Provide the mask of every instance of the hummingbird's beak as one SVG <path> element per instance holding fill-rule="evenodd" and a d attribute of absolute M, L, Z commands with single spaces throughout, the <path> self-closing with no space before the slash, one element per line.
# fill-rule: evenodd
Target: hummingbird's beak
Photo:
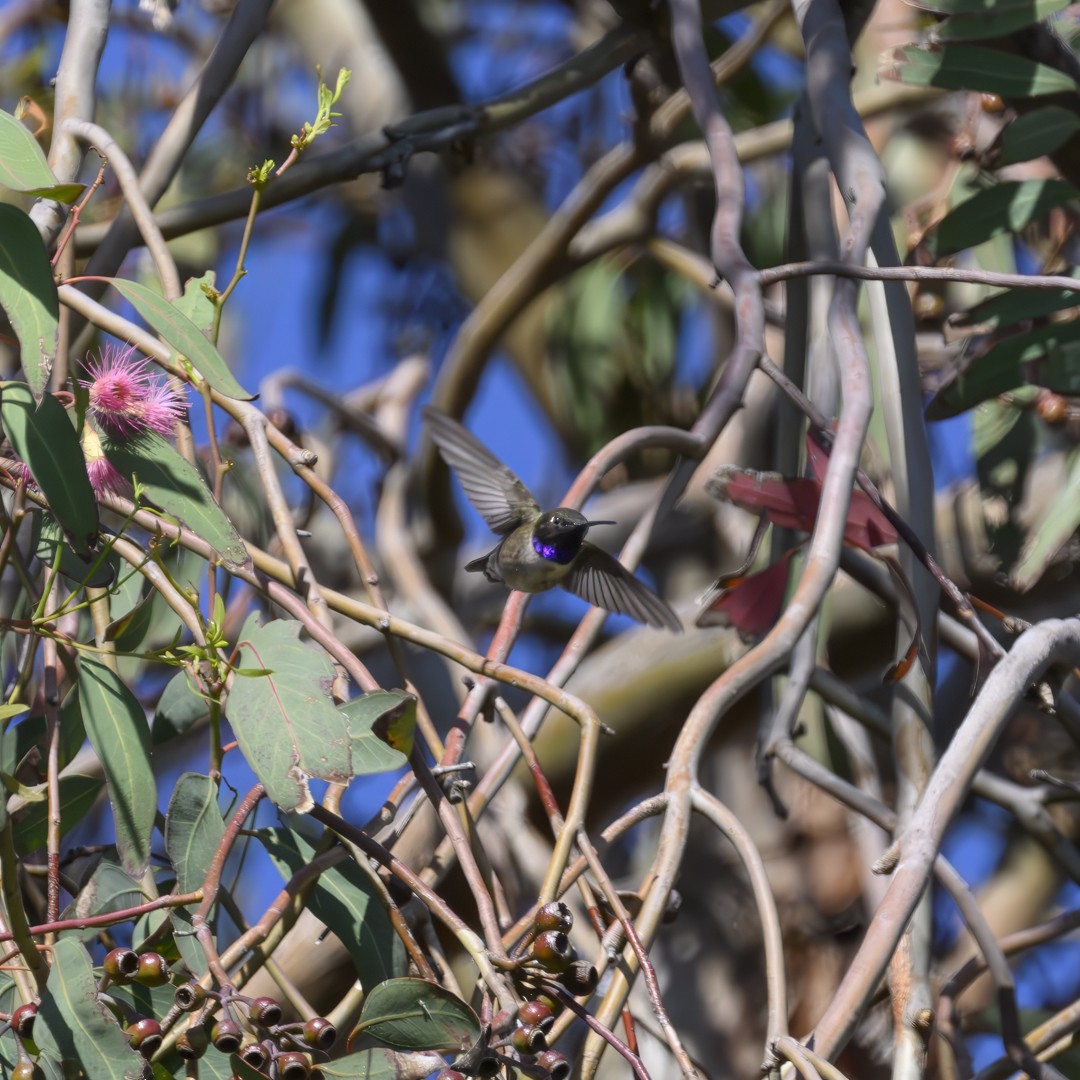
<path fill-rule="evenodd" d="M 618 524 L 618 522 L 613 520 L 589 520 L 587 525 L 591 528 L 598 525 Z"/>

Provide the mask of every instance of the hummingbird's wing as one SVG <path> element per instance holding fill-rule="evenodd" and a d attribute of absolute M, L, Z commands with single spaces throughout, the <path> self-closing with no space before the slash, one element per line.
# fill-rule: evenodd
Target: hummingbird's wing
<path fill-rule="evenodd" d="M 569 573 L 561 582 L 563 587 L 594 605 L 612 612 L 624 614 L 649 625 L 681 632 L 682 626 L 677 616 L 670 606 L 633 575 L 612 556 L 591 543 L 585 542 Z"/>
<path fill-rule="evenodd" d="M 456 473 L 469 500 L 496 534 L 504 535 L 540 513 L 539 505 L 527 488 L 511 469 L 504 465 L 473 435 L 451 418 L 431 407 L 425 407 L 422 411 L 432 438 L 446 463 Z"/>

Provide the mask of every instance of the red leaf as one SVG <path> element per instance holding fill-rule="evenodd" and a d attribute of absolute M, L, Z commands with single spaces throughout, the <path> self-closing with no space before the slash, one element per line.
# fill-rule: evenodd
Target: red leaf
<path fill-rule="evenodd" d="M 798 547 L 786 551 L 781 559 L 764 570 L 740 580 L 729 588 L 722 587 L 718 595 L 709 600 L 697 618 L 696 625 L 700 627 L 717 626 L 729 626 L 738 630 L 742 636 L 749 638 L 760 636 L 771 628 L 779 616 L 786 593 L 788 577 L 788 564 Z"/>

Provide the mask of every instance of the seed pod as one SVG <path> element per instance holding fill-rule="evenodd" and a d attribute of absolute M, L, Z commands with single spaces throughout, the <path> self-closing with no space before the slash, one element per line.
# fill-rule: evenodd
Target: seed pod
<path fill-rule="evenodd" d="M 332 1023 L 324 1017 L 316 1016 L 308 1020 L 303 1026 L 303 1039 L 307 1045 L 327 1052 L 333 1045 L 337 1036 L 336 1029 Z"/>
<path fill-rule="evenodd" d="M 157 952 L 146 952 L 138 956 L 138 968 L 136 973 L 132 976 L 133 980 L 144 986 L 153 987 L 164 985 L 169 979 L 169 969 L 165 959 Z"/>
<path fill-rule="evenodd" d="M 246 1063 L 256 1070 L 262 1070 L 270 1059 L 270 1053 L 266 1046 L 253 1036 L 246 1036 L 237 1055 Z"/>
<path fill-rule="evenodd" d="M 210 1037 L 203 1024 L 187 1027 L 178 1037 L 175 1046 L 179 1055 L 186 1060 L 195 1060 L 201 1057 L 209 1047 Z"/>
<path fill-rule="evenodd" d="M 104 971 L 114 983 L 121 985 L 127 983 L 138 973 L 140 960 L 139 955 L 132 950 L 118 947 L 107 953 L 103 962 Z"/>
<path fill-rule="evenodd" d="M 537 1026 L 522 1024 L 515 1029 L 511 1037 L 511 1042 L 515 1050 L 524 1055 L 534 1055 L 547 1048 L 547 1042 L 544 1032 Z"/>
<path fill-rule="evenodd" d="M 551 1080 L 567 1080 L 570 1074 L 571 1068 L 569 1060 L 560 1052 L 556 1050 L 545 1050 L 537 1056 L 536 1064 L 547 1071 Z"/>
<path fill-rule="evenodd" d="M 217 1021 L 211 1030 L 211 1040 L 216 1049 L 225 1054 L 235 1053 L 240 1047 L 242 1039 L 242 1030 L 236 1022 L 226 1017 Z"/>
<path fill-rule="evenodd" d="M 13 1029 L 22 1039 L 31 1039 L 34 1023 L 38 1010 L 38 1004 L 31 1002 L 22 1005 L 15 1009 L 11 1018 L 11 1025 Z"/>
<path fill-rule="evenodd" d="M 568 905 L 561 901 L 552 901 L 539 908 L 535 920 L 535 925 L 538 931 L 558 930 L 566 933 L 572 928 L 574 920 L 572 912 Z"/>
<path fill-rule="evenodd" d="M 1066 418 L 1068 410 L 1065 400 L 1061 395 L 1044 390 L 1038 397 L 1035 408 L 1038 415 L 1047 425 L 1054 425 L 1062 423 Z"/>
<path fill-rule="evenodd" d="M 532 1000 L 524 1003 L 519 1010 L 518 1015 L 520 1021 L 524 1024 L 535 1026 L 545 1033 L 550 1030 L 554 1023 L 554 1012 L 548 1005 L 539 1000 Z"/>
<path fill-rule="evenodd" d="M 275 1067 L 279 1080 L 305 1080 L 310 1074 L 310 1063 L 304 1054 L 297 1052 L 288 1052 L 279 1055 L 275 1060 Z"/>
<path fill-rule="evenodd" d="M 273 1027 L 281 1023 L 283 1012 L 280 1004 L 274 999 L 264 995 L 251 1001 L 248 1007 L 251 1020 L 262 1027 Z"/>
<path fill-rule="evenodd" d="M 145 1017 L 141 1017 L 127 1026 L 126 1033 L 130 1044 L 141 1053 L 143 1057 L 149 1059 L 162 1044 L 162 1033 L 160 1025 L 156 1019 Z"/>
<path fill-rule="evenodd" d="M 568 937 L 564 932 L 556 930 L 547 930 L 540 934 L 533 943 L 529 957 L 539 963 L 545 970 L 556 974 L 566 970 L 573 960 L 573 951 Z"/>
<path fill-rule="evenodd" d="M 16 1064 L 12 1069 L 10 1073 L 11 1080 L 44 1080 L 44 1074 L 40 1068 L 32 1061 L 28 1059 L 24 1059 Z"/>
<path fill-rule="evenodd" d="M 184 1012 L 190 1012 L 200 1007 L 206 999 L 206 991 L 198 982 L 190 981 L 177 987 L 174 994 L 174 1006 Z"/>
<path fill-rule="evenodd" d="M 559 982 L 575 997 L 591 994 L 597 988 L 599 977 L 596 967 L 590 962 L 585 960 L 574 961 L 559 977 Z"/>

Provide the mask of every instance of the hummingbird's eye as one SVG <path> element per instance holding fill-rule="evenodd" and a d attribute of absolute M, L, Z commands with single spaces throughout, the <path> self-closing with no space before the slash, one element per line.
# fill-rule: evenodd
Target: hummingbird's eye
<path fill-rule="evenodd" d="M 558 526 L 562 524 L 562 518 L 558 515 L 554 515 L 551 520 L 553 525 Z"/>

